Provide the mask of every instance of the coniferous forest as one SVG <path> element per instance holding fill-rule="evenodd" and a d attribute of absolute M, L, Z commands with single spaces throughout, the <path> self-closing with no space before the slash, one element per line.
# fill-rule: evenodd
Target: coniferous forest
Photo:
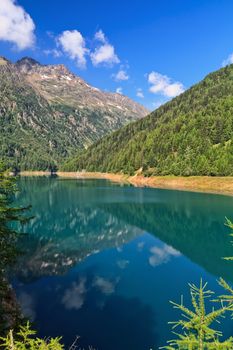
<path fill-rule="evenodd" d="M 188 176 L 192 175 L 219 176 L 228 176 L 233 175 L 233 65 L 229 65 L 209 75 L 202 81 L 171 101 L 166 103 L 146 117 L 141 120 L 131 123 L 94 144 L 81 154 L 65 163 L 63 169 L 69 171 L 82 170 L 108 172 L 121 172 L 131 174 L 142 168 L 143 174 L 147 176 L 154 175 L 179 175 Z"/>

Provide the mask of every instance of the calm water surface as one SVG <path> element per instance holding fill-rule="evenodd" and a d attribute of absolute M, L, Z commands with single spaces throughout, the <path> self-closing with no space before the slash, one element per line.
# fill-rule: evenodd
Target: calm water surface
<path fill-rule="evenodd" d="M 63 340 L 68 347 L 78 334 L 80 338 L 80 346 L 92 345 L 100 350 L 146 350 L 164 345 L 167 339 L 173 338 L 167 321 L 176 319 L 178 314 L 170 307 L 169 300 L 179 301 L 182 293 L 185 301 L 189 302 L 188 282 L 199 283 L 201 276 L 216 291 L 220 291 L 215 279 L 220 275 L 232 283 L 233 280 L 233 263 L 224 261 L 221 257 L 233 255 L 228 228 L 224 226 L 225 216 L 233 218 L 233 198 L 225 196 L 122 186 L 101 180 L 76 180 L 49 178 L 22 178 L 19 182 L 21 191 L 17 199 L 20 204 L 31 204 L 34 217 L 24 230 L 29 233 L 19 242 L 19 246 L 24 253 L 11 275 L 13 285 L 24 314 L 32 320 L 41 337 L 63 335 Z M 227 336 L 233 334 L 233 324 L 225 321 L 222 325 Z"/>

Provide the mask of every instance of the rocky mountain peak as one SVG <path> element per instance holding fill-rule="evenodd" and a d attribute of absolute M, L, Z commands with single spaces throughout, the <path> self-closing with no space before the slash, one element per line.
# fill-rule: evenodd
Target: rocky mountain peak
<path fill-rule="evenodd" d="M 47 64 L 42 64 L 29 57 L 25 57 L 15 63 L 0 66 L 0 103 L 1 119 L 0 138 L 7 147 L 0 149 L 0 158 L 6 156 L 5 150 L 13 150 L 7 158 L 11 165 L 19 160 L 21 169 L 47 169 L 48 164 L 55 164 L 60 163 L 67 157 L 85 148 L 105 135 L 132 121 L 144 117 L 148 112 L 144 107 L 126 97 L 97 89 L 72 72 L 62 64 L 55 65 Z M 6 63 L 6 59 L 2 58 L 0 62 Z M 13 117 L 9 120 L 8 116 L 13 113 Z M 14 129 L 14 133 L 9 132 Z"/>
<path fill-rule="evenodd" d="M 20 69 L 21 72 L 26 73 L 36 67 L 42 66 L 39 62 L 32 58 L 28 57 L 23 57 L 23 58 L 17 61 L 16 64 L 15 64 L 18 69 Z"/>
<path fill-rule="evenodd" d="M 54 68 L 64 74 L 68 74 L 66 73 L 70 74 L 70 72 L 67 67 L 63 64 L 60 64 L 53 66 Z"/>
<path fill-rule="evenodd" d="M 11 62 L 9 60 L 2 56 L 0 56 L 0 66 L 10 64 Z"/>
<path fill-rule="evenodd" d="M 75 78 L 77 78 L 77 76 L 76 76 L 72 73 L 71 72 L 64 64 L 59 64 L 55 65 L 47 65 L 46 68 L 47 73 L 55 74 L 57 76 L 65 77 L 69 77 L 70 79 Z"/>
<path fill-rule="evenodd" d="M 60 77 L 68 77 L 71 79 L 77 77 L 72 73 L 71 73 L 67 67 L 65 65 L 61 64 L 54 65 L 48 64 L 45 65 L 40 63 L 34 59 L 29 57 L 23 57 L 22 59 L 18 60 L 15 64 L 15 66 L 21 73 L 30 75 L 34 73 L 38 74 L 38 76 L 42 76 L 44 78 L 48 76 L 48 77 L 56 79 Z"/>

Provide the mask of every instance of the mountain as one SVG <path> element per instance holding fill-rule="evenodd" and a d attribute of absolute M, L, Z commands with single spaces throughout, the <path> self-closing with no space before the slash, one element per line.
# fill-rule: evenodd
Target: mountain
<path fill-rule="evenodd" d="M 23 169 L 47 169 L 61 162 L 65 157 L 70 156 L 79 149 L 85 148 L 106 134 L 130 122 L 145 116 L 148 112 L 144 107 L 131 100 L 127 97 L 119 94 L 105 92 L 93 87 L 77 76 L 73 74 L 63 65 L 42 65 L 34 59 L 26 57 L 13 64 L 4 57 L 0 57 L 0 156 L 10 165 L 19 167 Z"/>
<path fill-rule="evenodd" d="M 133 174 L 140 169 L 146 176 L 155 175 L 217 175 L 222 176 L 233 175 L 233 65 L 229 65 L 209 75 L 202 81 L 172 100 L 163 105 L 145 118 L 130 124 L 97 142 L 86 151 L 67 162 L 63 168 L 68 171 L 85 169 L 91 171 L 114 172 L 121 172 Z"/>
<path fill-rule="evenodd" d="M 42 276 L 55 275 L 59 275 L 63 274 L 89 256 L 107 249 L 118 248 L 141 235 L 143 231 L 133 226 L 127 224 L 119 218 L 115 218 L 115 214 L 105 212 L 105 205 L 107 202 L 109 208 L 112 196 L 119 192 L 118 203 L 123 197 L 122 189 L 118 186 L 112 185 L 108 187 L 100 186 L 101 195 L 97 195 L 95 183 L 90 180 L 86 183 L 71 181 L 65 181 L 48 177 L 43 177 L 35 181 L 35 179 L 28 177 L 21 177 L 19 184 L 19 188 L 20 194 L 17 198 L 17 205 L 24 206 L 24 202 L 32 204 L 32 213 L 33 219 L 28 221 L 24 226 L 24 231 L 26 234 L 19 238 L 17 242 L 17 249 L 23 253 L 17 260 L 17 264 L 13 269 L 18 277 L 23 281 L 31 281 Z M 63 203 L 70 203 L 65 209 Z M 62 202 L 58 199 L 62 197 Z"/>
<path fill-rule="evenodd" d="M 76 265 L 84 260 L 89 256 L 107 249 L 120 247 L 126 243 L 138 237 L 142 232 L 141 230 L 130 226 L 120 222 L 112 216 L 104 213 L 104 211 L 97 209 L 93 211 L 87 209 L 77 208 L 72 217 L 73 222 L 77 222 L 81 226 L 74 233 L 70 234 L 70 232 L 61 234 L 57 233 L 53 236 L 40 235 L 39 237 L 34 235 L 27 235 L 19 241 L 18 248 L 25 253 L 19 258 L 14 270 L 19 278 L 25 281 L 33 280 L 42 276 L 55 275 L 59 275 L 63 274 Z M 98 224 L 100 216 L 102 226 L 98 227 L 97 231 L 93 230 L 93 223 L 96 219 Z M 40 222 L 36 222 L 34 229 Z M 92 228 L 90 227 L 92 223 Z"/>

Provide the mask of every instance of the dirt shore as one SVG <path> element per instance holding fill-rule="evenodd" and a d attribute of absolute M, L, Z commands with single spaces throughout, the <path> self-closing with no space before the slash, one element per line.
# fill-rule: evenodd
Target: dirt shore
<path fill-rule="evenodd" d="M 148 187 L 190 191 L 201 192 L 216 193 L 229 195 L 233 195 L 233 177 L 213 177 L 201 176 L 185 177 L 165 176 L 161 176 L 145 177 L 141 175 L 134 176 L 130 176 L 122 174 L 103 173 L 93 172 L 57 172 L 57 175 L 62 178 L 72 178 L 83 179 L 87 178 L 100 179 L 107 179 L 116 182 L 125 183 L 129 183 L 135 186 L 140 187 Z M 50 175 L 50 172 L 36 171 L 26 171 L 19 174 L 22 176 L 37 176 Z"/>

